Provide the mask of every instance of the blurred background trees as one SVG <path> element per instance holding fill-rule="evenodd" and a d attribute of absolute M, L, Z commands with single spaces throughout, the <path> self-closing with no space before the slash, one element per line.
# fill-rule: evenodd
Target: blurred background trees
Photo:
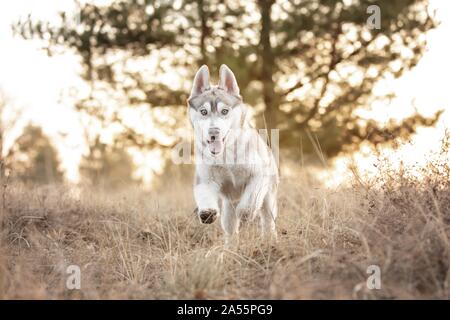
<path fill-rule="evenodd" d="M 23 131 L 9 151 L 6 163 L 6 167 L 9 172 L 9 178 L 16 179 L 25 182 L 32 182 L 44 184 L 49 183 L 57 183 L 63 181 L 63 171 L 61 170 L 57 152 L 47 136 L 43 133 L 41 128 L 33 125 L 27 125 Z"/>
<path fill-rule="evenodd" d="M 214 78 L 221 63 L 229 65 L 236 75 L 245 101 L 253 106 L 258 127 L 280 128 L 280 147 L 312 152 L 312 141 L 317 141 L 326 155 L 333 156 L 342 151 L 354 151 L 365 141 L 376 144 L 409 137 L 420 125 L 429 126 L 436 122 L 440 113 L 428 118 L 417 113 L 401 121 L 388 121 L 382 124 L 362 116 L 359 110 L 375 106 L 375 102 L 392 98 L 393 90 L 374 94 L 377 85 L 384 79 L 398 78 L 416 65 L 424 53 L 426 42 L 425 34 L 437 25 L 425 0 L 371 1 L 298 0 L 294 1 L 257 0 L 253 1 L 184 0 L 166 1 L 116 0 L 107 5 L 81 4 L 73 16 L 61 12 L 59 22 L 34 21 L 29 18 L 18 22 L 13 29 L 25 39 L 41 39 L 48 54 L 59 54 L 69 51 L 80 56 L 82 70 L 80 74 L 89 85 L 89 94 L 77 96 L 76 110 L 98 120 L 104 129 L 114 128 L 114 140 L 124 147 L 157 148 L 167 149 L 182 138 L 183 132 L 178 130 L 185 116 L 185 103 L 194 73 L 201 64 L 207 63 Z M 369 28 L 367 21 L 370 15 L 366 10 L 372 4 L 380 7 L 380 29 Z M 137 113 L 142 126 L 136 125 L 136 118 L 128 117 L 130 110 Z"/>
<path fill-rule="evenodd" d="M 100 138 L 98 135 L 89 146 L 89 153 L 83 157 L 79 168 L 82 181 L 95 185 L 107 185 L 111 188 L 115 188 L 119 186 L 128 185 L 134 182 L 137 182 L 132 179 L 134 169 L 132 160 L 129 154 L 119 146 L 115 145 L 111 145 L 101 142 Z"/>
<path fill-rule="evenodd" d="M 24 125 L 24 109 L 15 101 L 0 89 L 0 180 L 3 184 L 8 179 L 18 180 L 26 183 L 30 182 L 43 184 L 63 182 L 64 174 L 61 168 L 58 153 L 47 135 L 45 135 L 41 128 L 32 124 Z"/>
<path fill-rule="evenodd" d="M 7 175 L 7 171 L 11 169 L 11 166 L 13 154 L 13 150 L 9 147 L 8 142 L 16 140 L 14 132 L 18 129 L 23 119 L 23 110 L 1 87 L 0 90 L 0 181 L 3 181 Z"/>

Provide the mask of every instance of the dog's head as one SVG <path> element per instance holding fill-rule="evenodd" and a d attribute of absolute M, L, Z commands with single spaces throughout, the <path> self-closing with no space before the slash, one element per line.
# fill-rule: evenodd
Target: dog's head
<path fill-rule="evenodd" d="M 207 145 L 212 156 L 219 156 L 223 151 L 231 130 L 235 130 L 242 127 L 245 116 L 245 110 L 242 104 L 242 99 L 239 93 L 239 88 L 235 77 L 232 71 L 225 65 L 221 65 L 219 72 L 219 84 L 216 86 L 210 86 L 208 66 L 204 65 L 196 72 L 191 93 L 188 100 L 189 116 L 196 135 L 203 145 Z"/>

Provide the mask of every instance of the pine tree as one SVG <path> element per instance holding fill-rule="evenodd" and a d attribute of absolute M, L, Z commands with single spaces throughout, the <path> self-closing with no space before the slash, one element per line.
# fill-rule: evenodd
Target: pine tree
<path fill-rule="evenodd" d="M 63 172 L 60 168 L 60 164 L 57 152 L 47 136 L 43 132 L 41 128 L 33 125 L 28 125 L 24 129 L 22 134 L 15 142 L 9 153 L 8 160 L 6 166 L 10 173 L 10 177 L 26 182 L 41 183 L 49 183 L 62 182 L 64 177 Z"/>
<path fill-rule="evenodd" d="M 185 108 L 188 88 L 174 89 L 160 81 L 161 72 L 168 69 L 183 76 L 188 83 L 199 65 L 207 63 L 214 75 L 222 63 L 228 64 L 236 74 L 244 100 L 255 107 L 260 125 L 280 129 L 281 147 L 298 147 L 301 139 L 307 151 L 312 149 L 307 138 L 315 134 L 324 152 L 332 156 L 343 150 L 355 150 L 364 140 L 375 144 L 388 142 L 396 138 L 408 138 L 420 125 L 431 126 L 439 119 L 440 112 L 429 118 L 416 114 L 398 123 L 391 120 L 386 126 L 360 117 L 357 111 L 363 107 L 372 106 L 376 100 L 389 98 L 392 93 L 379 97 L 373 96 L 373 89 L 382 79 L 397 78 L 415 66 L 423 55 L 426 44 L 425 34 L 437 24 L 429 12 L 427 0 L 372 0 L 350 1 L 314 0 L 277 1 L 271 0 L 245 1 L 190 0 L 180 1 L 126 1 L 118 0 L 107 6 L 88 4 L 81 5 L 79 25 L 72 25 L 64 14 L 58 26 L 29 20 L 19 23 L 15 28 L 24 38 L 43 38 L 50 53 L 55 53 L 61 48 L 72 50 L 82 58 L 83 78 L 91 84 L 94 93 L 77 104 L 80 111 L 88 113 L 111 124 L 124 123 L 118 111 L 101 102 L 96 93 L 105 90 L 124 101 L 121 105 L 134 106 Z M 121 137 L 132 144 L 146 147 L 168 146 L 155 139 L 145 137 L 129 126 L 123 124 Z M 144 61 L 150 55 L 157 56 L 160 61 L 158 68 L 149 73 L 130 68 L 131 62 Z M 368 8 L 375 4 L 380 12 L 380 28 L 372 28 L 368 22 L 369 17 Z M 180 118 L 173 115 L 174 124 L 180 123 Z"/>

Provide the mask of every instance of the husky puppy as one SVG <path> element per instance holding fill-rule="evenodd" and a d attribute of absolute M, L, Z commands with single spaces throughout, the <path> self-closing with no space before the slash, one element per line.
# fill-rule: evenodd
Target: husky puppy
<path fill-rule="evenodd" d="M 277 163 L 272 152 L 264 138 L 250 125 L 237 82 L 233 73 L 225 64 L 221 66 L 219 72 L 219 82 L 217 86 L 211 86 L 208 67 L 204 64 L 196 73 L 188 102 L 189 118 L 194 129 L 195 141 L 195 152 L 196 172 L 194 186 L 194 196 L 197 206 L 196 213 L 202 223 L 210 224 L 219 216 L 225 234 L 225 240 L 228 244 L 233 235 L 238 233 L 240 221 L 244 219 L 252 220 L 259 214 L 262 232 L 276 237 L 275 222 L 277 215 L 277 189 L 279 180 Z"/>

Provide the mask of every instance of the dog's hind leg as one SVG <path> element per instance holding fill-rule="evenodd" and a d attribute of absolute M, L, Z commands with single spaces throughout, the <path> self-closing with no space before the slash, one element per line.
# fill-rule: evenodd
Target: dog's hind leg
<path fill-rule="evenodd" d="M 272 237 L 276 240 L 277 238 L 276 227 L 275 223 L 278 212 L 277 201 L 277 193 L 276 189 L 268 192 L 264 198 L 262 211 L 260 217 L 261 226 L 263 234 L 266 236 Z"/>
<path fill-rule="evenodd" d="M 247 184 L 241 196 L 239 203 L 236 208 L 236 214 L 238 218 L 242 219 L 246 219 L 252 221 L 256 217 L 263 205 L 264 200 L 268 191 L 269 191 L 270 181 L 267 177 L 261 176 L 263 177 L 253 177 Z"/>
<path fill-rule="evenodd" d="M 228 245 L 230 244 L 233 237 L 238 236 L 239 230 L 239 225 L 240 221 L 238 216 L 237 216 L 232 204 L 230 200 L 229 200 L 224 197 L 222 200 L 221 224 L 225 234 L 225 244 Z"/>

